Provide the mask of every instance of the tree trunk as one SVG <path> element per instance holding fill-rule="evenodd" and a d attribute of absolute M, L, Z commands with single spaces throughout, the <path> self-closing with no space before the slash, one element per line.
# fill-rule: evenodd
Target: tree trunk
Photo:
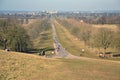
<path fill-rule="evenodd" d="M 104 54 L 104 57 L 106 57 L 106 53 L 105 55 L 106 51 L 106 47 L 104 50 L 103 56 Z"/>
<path fill-rule="evenodd" d="M 7 48 L 6 41 L 4 44 L 4 50 Z"/>

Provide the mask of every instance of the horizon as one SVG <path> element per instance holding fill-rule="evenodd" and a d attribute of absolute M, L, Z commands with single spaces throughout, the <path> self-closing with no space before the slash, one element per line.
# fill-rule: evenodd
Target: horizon
<path fill-rule="evenodd" d="M 113 11 L 117 12 L 115 11 L 120 12 L 120 10 L 75 10 L 77 11 L 73 10 L 65 10 L 67 11 L 63 10 L 57 10 L 59 11 L 55 10 L 0 10 L 0 11 L 7 12 L 7 11 L 10 12 L 42 12 L 51 11 L 64 12 L 115 12 Z"/>
<path fill-rule="evenodd" d="M 38 0 L 31 1 L 27 2 L 29 1 L 20 0 L 22 1 L 10 0 L 0 0 L 0 11 L 48 11 L 46 10 L 51 11 L 109 11 L 113 10 L 111 11 L 116 11 L 120 10 L 120 4 L 119 6 L 120 0 L 90 0 L 92 1 L 84 0 L 74 0 L 76 1 L 70 0 L 53 0 L 49 1 L 45 0 L 41 0 L 37 1 Z"/>

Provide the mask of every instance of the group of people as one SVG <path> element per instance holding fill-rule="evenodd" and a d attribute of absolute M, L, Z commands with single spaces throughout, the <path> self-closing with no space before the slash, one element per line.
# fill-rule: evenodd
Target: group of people
<path fill-rule="evenodd" d="M 57 53 L 60 49 L 60 45 L 58 45 L 56 49 L 57 51 Z"/>

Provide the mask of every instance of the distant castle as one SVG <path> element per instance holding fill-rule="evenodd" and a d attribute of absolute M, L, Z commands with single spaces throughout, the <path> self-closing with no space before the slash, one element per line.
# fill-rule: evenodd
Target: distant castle
<path fill-rule="evenodd" d="M 43 11 L 43 13 L 52 14 L 57 14 L 59 12 L 57 11 Z"/>

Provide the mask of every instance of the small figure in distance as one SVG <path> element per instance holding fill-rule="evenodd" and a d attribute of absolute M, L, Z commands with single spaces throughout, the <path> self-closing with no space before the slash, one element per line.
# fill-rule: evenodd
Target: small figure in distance
<path fill-rule="evenodd" d="M 83 56 L 84 52 L 85 54 L 85 49 L 83 47 L 81 51 L 83 52 L 79 55 L 82 56 Z"/>
<path fill-rule="evenodd" d="M 105 58 L 105 54 L 104 56 L 103 52 L 99 52 L 99 57 L 101 58 Z"/>
<path fill-rule="evenodd" d="M 6 48 L 5 51 L 6 52 L 8 52 L 10 50 Z"/>

